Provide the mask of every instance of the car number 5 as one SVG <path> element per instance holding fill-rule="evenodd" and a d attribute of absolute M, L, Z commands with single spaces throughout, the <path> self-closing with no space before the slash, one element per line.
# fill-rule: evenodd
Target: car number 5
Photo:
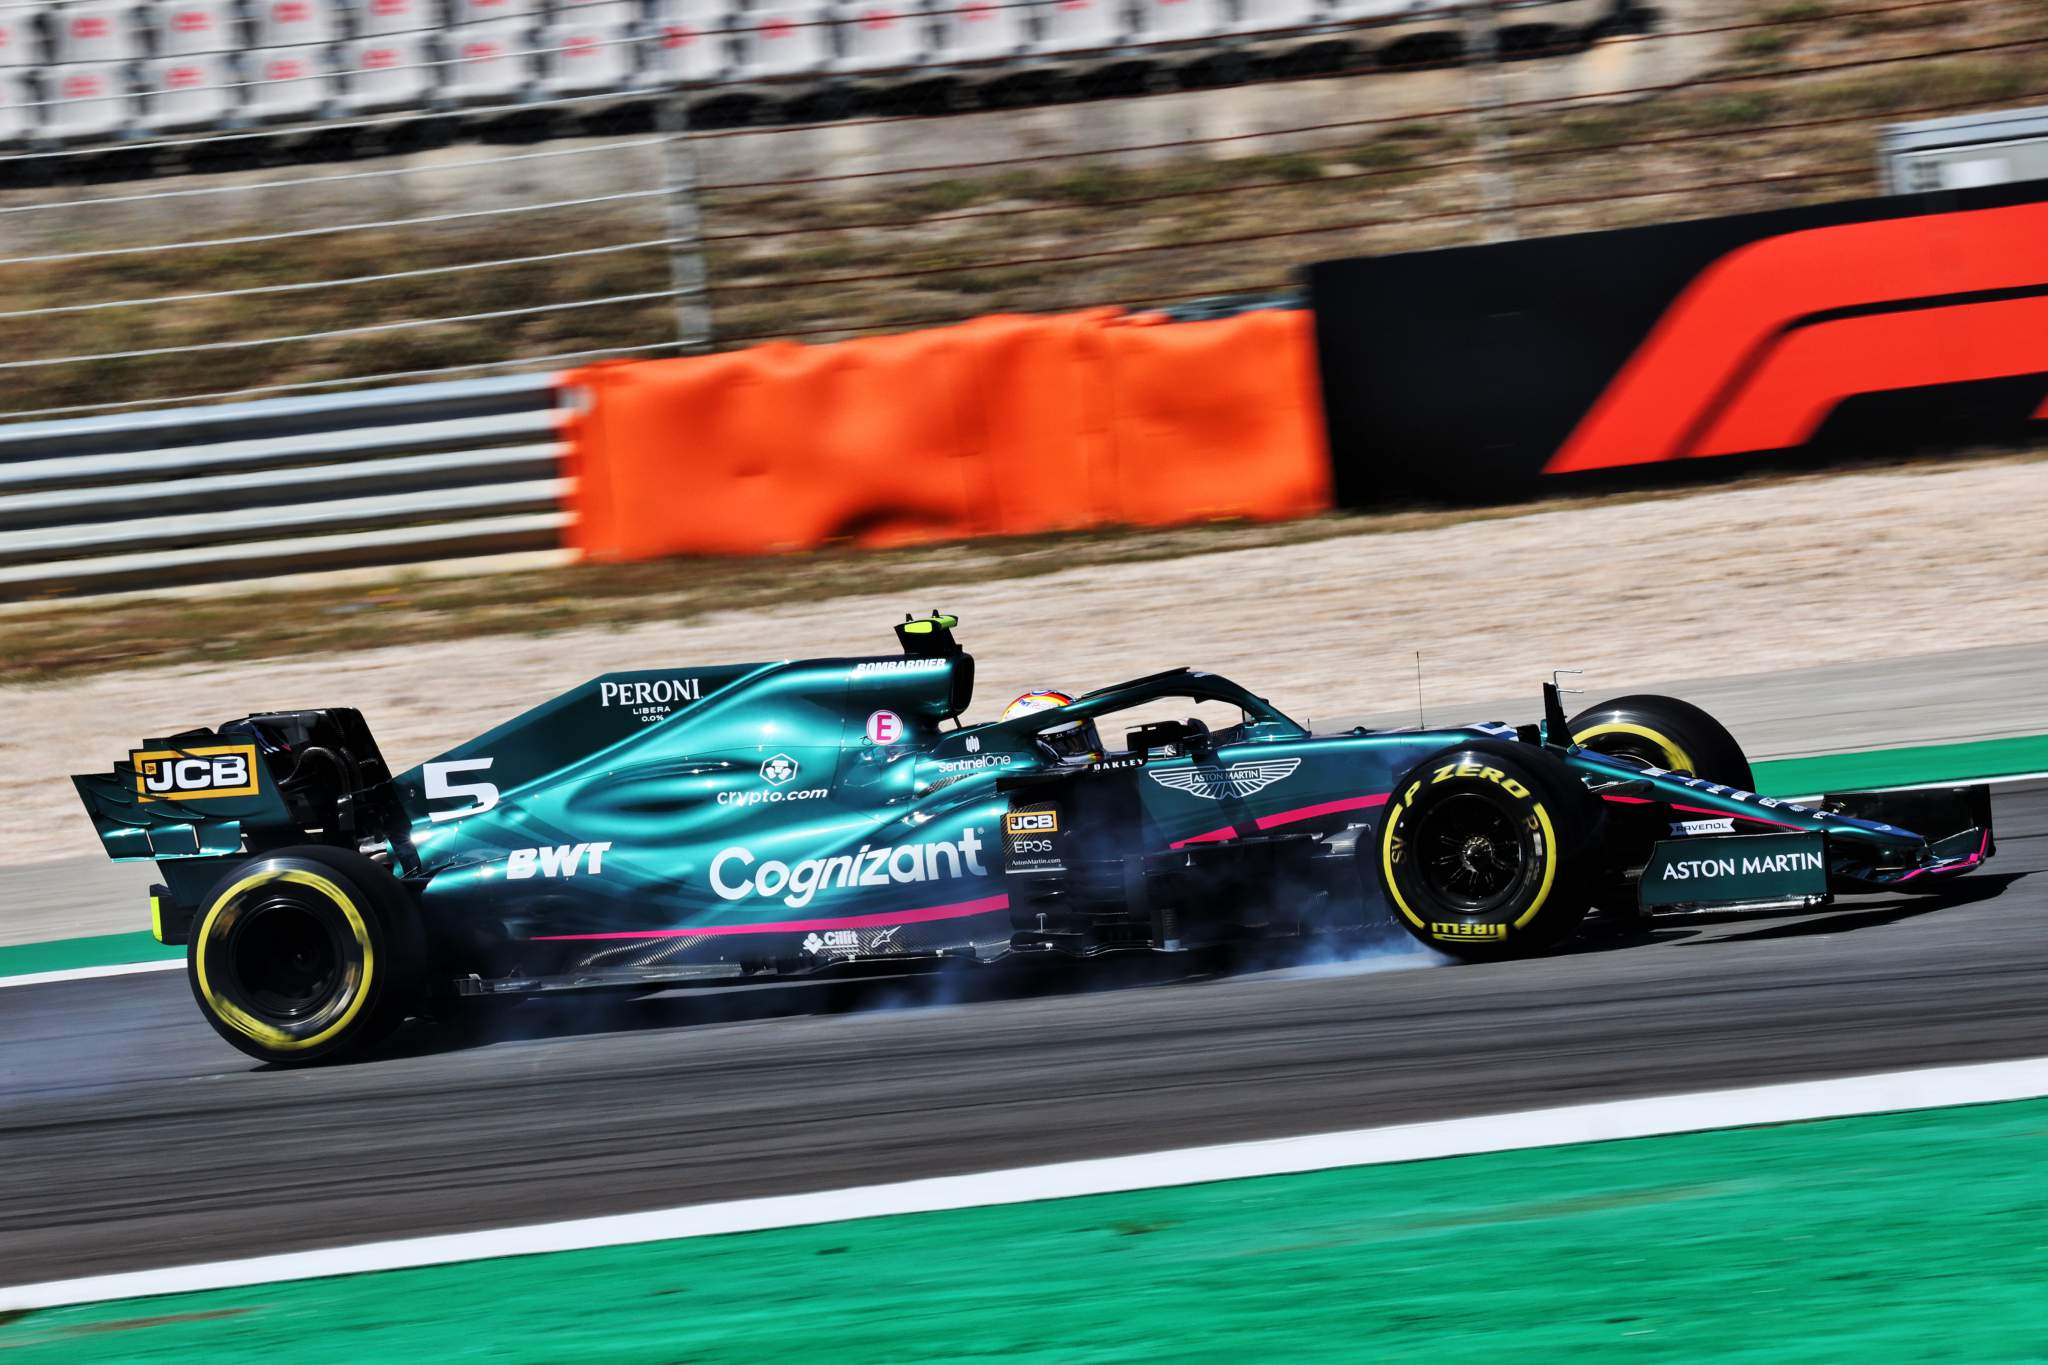
<path fill-rule="evenodd" d="M 431 821 L 440 822 L 489 811 L 499 803 L 499 789 L 489 782 L 454 783 L 448 780 L 451 775 L 487 771 L 494 761 L 488 757 L 427 763 L 423 769 L 425 797 L 430 801 L 451 798 L 470 798 L 474 804 L 463 808 L 430 812 Z"/>

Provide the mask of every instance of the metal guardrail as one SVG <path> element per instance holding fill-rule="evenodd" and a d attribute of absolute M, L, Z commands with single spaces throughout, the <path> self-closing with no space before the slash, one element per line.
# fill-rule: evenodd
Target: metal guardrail
<path fill-rule="evenodd" d="M 167 587 L 350 566 L 396 564 L 556 546 L 571 516 L 562 505 L 574 482 L 562 472 L 565 391 L 554 374 L 491 378 L 0 427 L 0 601 Z"/>

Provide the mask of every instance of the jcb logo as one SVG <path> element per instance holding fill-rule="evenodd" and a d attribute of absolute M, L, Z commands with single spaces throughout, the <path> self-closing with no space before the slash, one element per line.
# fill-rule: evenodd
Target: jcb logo
<path fill-rule="evenodd" d="M 1007 834 L 1052 834 L 1058 831 L 1057 811 L 1043 810 L 1007 813 L 1005 817 L 1005 829 Z"/>
<path fill-rule="evenodd" d="M 233 745 L 229 746 L 204 746 L 183 750 L 134 751 L 130 754 L 138 797 L 143 802 L 223 798 L 255 795 L 260 787 L 254 745 Z"/>

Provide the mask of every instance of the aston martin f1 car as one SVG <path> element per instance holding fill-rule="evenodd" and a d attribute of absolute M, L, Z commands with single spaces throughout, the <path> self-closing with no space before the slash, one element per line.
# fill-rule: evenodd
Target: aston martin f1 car
<path fill-rule="evenodd" d="M 1757 795 L 1742 748 L 1710 715 L 1672 697 L 1624 696 L 1567 719 L 1553 683 L 1535 724 L 1315 734 L 1234 681 L 1180 667 L 1003 721 L 963 726 L 976 671 L 946 615 L 898 624 L 900 654 L 623 672 L 592 679 L 410 770 L 392 775 L 360 714 L 342 707 L 255 715 L 146 742 L 108 773 L 73 779 L 110 856 L 160 866 L 150 905 L 156 938 L 188 947 L 188 978 L 202 1013 L 230 1044 L 273 1063 L 305 1064 L 369 1045 L 411 1014 L 441 1014 L 466 999 L 573 989 L 633 990 L 1026 955 L 1181 950 L 1272 936 L 1367 930 L 1390 922 L 1455 959 L 1505 959 L 1553 949 L 1587 916 L 1828 903 L 1837 893 L 1923 887 L 1971 870 L 1994 853 L 1986 788 L 1788 801 Z"/>

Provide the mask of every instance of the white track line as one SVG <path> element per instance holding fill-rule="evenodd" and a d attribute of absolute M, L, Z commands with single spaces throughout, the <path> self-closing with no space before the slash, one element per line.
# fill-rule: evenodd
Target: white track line
<path fill-rule="evenodd" d="M 1979 785 L 1997 785 L 2048 780 L 2048 771 L 2035 772 L 1878 787 L 1850 787 L 1838 789 L 1844 793 L 1888 793 L 1933 790 Z M 1775 799 L 1809 803 L 1820 799 L 1825 793 L 1812 793 L 1804 795 L 1781 797 Z"/>
<path fill-rule="evenodd" d="M 181 969 L 186 965 L 182 958 L 174 958 L 132 963 L 85 967 L 0 977 L 0 988 L 112 977 L 159 971 Z"/>
<path fill-rule="evenodd" d="M 1591 1104 L 1284 1139 L 1249 1142 L 677 1208 L 0 1288 L 0 1311 L 13 1312 L 96 1301 L 228 1288 L 477 1260 L 766 1230 L 867 1218 L 1010 1204 L 1357 1166 L 1933 1107 L 2029 1099 L 2048 1095 L 2048 1058 Z"/>

